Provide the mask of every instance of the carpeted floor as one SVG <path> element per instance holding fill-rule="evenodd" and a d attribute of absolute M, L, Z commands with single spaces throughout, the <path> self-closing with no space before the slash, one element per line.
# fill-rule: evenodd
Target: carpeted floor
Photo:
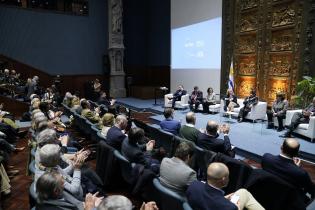
<path fill-rule="evenodd" d="M 279 154 L 282 142 L 282 138 L 278 136 L 282 133 L 279 133 L 275 130 L 266 129 L 266 121 L 255 123 L 249 122 L 237 123 L 235 119 L 231 119 L 224 117 L 220 114 L 209 114 L 205 115 L 201 113 L 196 113 L 197 118 L 196 127 L 199 128 L 205 128 L 206 124 L 208 120 L 212 120 L 216 121 L 220 123 L 229 123 L 231 128 L 230 134 L 230 138 L 232 143 L 239 148 L 250 152 L 260 156 L 267 152 L 274 154 Z M 151 117 L 157 125 L 164 117 L 162 113 L 164 109 L 163 107 L 163 100 L 158 98 L 158 105 L 154 105 L 154 99 L 147 100 L 143 100 L 134 98 L 120 98 L 116 100 L 121 104 L 128 106 L 137 110 L 142 110 L 151 111 L 157 115 Z M 300 140 L 301 148 L 300 150 L 304 152 L 315 156 L 315 143 L 311 143 L 309 139 L 297 138 Z M 190 110 L 186 109 L 187 110 L 176 110 L 175 113 L 174 118 L 182 122 L 182 124 L 185 124 L 185 115 Z"/>

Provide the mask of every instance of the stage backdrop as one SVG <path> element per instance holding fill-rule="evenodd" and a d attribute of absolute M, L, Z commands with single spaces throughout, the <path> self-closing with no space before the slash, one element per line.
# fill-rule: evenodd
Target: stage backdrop
<path fill-rule="evenodd" d="M 215 92 L 219 94 L 220 88 L 221 54 L 222 15 L 222 0 L 171 0 L 171 91 L 174 92 L 178 84 L 183 84 L 186 90 L 192 91 L 194 85 L 198 85 L 201 90 L 205 93 L 208 87 L 213 87 Z"/>

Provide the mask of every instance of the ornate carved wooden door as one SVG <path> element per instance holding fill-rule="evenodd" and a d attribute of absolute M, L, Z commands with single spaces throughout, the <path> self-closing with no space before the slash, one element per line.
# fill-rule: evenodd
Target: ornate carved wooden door
<path fill-rule="evenodd" d="M 295 86 L 297 82 L 299 68 L 301 49 L 301 30 L 303 1 L 297 0 L 236 0 L 234 7 L 234 50 L 233 55 L 234 61 L 236 88 L 236 92 L 239 97 L 244 97 L 248 95 L 251 88 L 257 89 L 260 98 L 264 99 L 270 103 L 275 99 L 275 93 L 279 91 L 284 91 L 289 99 L 295 92 Z"/>

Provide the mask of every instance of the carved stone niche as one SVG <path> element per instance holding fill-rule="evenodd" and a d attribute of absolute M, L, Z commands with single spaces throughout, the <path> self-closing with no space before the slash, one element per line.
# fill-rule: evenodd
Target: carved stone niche
<path fill-rule="evenodd" d="M 293 50 L 293 30 L 285 30 L 281 31 L 276 31 L 272 32 L 271 45 L 271 51 L 289 51 Z"/>
<path fill-rule="evenodd" d="M 244 10 L 253 8 L 258 6 L 259 4 L 259 0 L 241 0 L 240 3 L 241 10 Z"/>
<path fill-rule="evenodd" d="M 245 36 L 240 36 L 238 46 L 239 44 L 239 52 L 242 53 L 254 53 L 256 50 L 256 35 L 247 35 Z"/>
<path fill-rule="evenodd" d="M 240 32 L 244 32 L 256 30 L 257 28 L 257 24 L 258 22 L 257 17 L 257 13 L 243 13 L 245 14 L 241 14 L 240 23 Z"/>
<path fill-rule="evenodd" d="M 124 54 L 123 48 L 118 48 L 114 49 L 110 49 L 109 51 L 110 67 L 110 95 L 116 97 L 124 97 L 126 96 L 125 83 L 125 76 L 123 64 L 123 58 Z"/>
<path fill-rule="evenodd" d="M 289 5 L 285 5 L 273 8 L 272 17 L 272 27 L 276 27 L 280 26 L 291 25 L 295 23 L 296 12 L 295 12 L 293 4 L 292 3 Z"/>
<path fill-rule="evenodd" d="M 251 55 L 253 56 L 241 56 L 239 60 L 239 74 L 242 75 L 255 75 L 256 73 L 256 56 Z"/>
<path fill-rule="evenodd" d="M 292 68 L 292 54 L 278 55 L 273 55 L 275 54 L 271 55 L 270 64 L 269 75 L 280 76 L 289 76 Z"/>

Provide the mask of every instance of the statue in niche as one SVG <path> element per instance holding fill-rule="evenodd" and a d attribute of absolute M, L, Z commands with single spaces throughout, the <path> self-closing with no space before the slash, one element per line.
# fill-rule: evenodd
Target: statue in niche
<path fill-rule="evenodd" d="M 257 19 L 252 15 L 248 15 L 248 16 L 241 18 L 240 25 L 240 31 L 243 32 L 248 31 L 255 30 L 257 25 Z"/>
<path fill-rule="evenodd" d="M 244 37 L 246 38 L 241 38 L 239 44 L 239 48 L 241 53 L 248 53 L 255 52 L 256 44 L 256 42 L 255 37 Z"/>
<path fill-rule="evenodd" d="M 112 5 L 112 11 L 111 9 L 112 15 L 112 30 L 114 33 L 118 33 L 122 32 L 122 5 L 121 0 L 112 0 L 113 4 Z"/>
<path fill-rule="evenodd" d="M 279 36 L 275 36 L 272 38 L 271 49 L 273 51 L 277 51 L 292 50 L 292 36 L 288 34 L 282 34 Z"/>
<path fill-rule="evenodd" d="M 240 73 L 246 75 L 250 75 L 255 74 L 256 70 L 255 66 L 255 62 L 252 60 L 249 62 L 245 62 L 241 61 L 240 66 Z"/>
<path fill-rule="evenodd" d="M 272 75 L 275 75 L 288 76 L 291 69 L 291 65 L 289 61 L 288 57 L 282 56 L 284 57 L 278 57 L 280 58 L 271 61 L 271 65 L 270 72 L 268 72 Z"/>
<path fill-rule="evenodd" d="M 274 11 L 273 14 L 272 26 L 274 27 L 277 26 L 281 26 L 285 25 L 292 24 L 294 23 L 295 13 L 294 9 L 293 9 L 288 6 L 280 8 L 278 11 Z"/>
<path fill-rule="evenodd" d="M 242 0 L 241 3 L 241 8 L 242 10 L 249 9 L 255 7 L 259 6 L 258 5 L 258 0 Z"/>

